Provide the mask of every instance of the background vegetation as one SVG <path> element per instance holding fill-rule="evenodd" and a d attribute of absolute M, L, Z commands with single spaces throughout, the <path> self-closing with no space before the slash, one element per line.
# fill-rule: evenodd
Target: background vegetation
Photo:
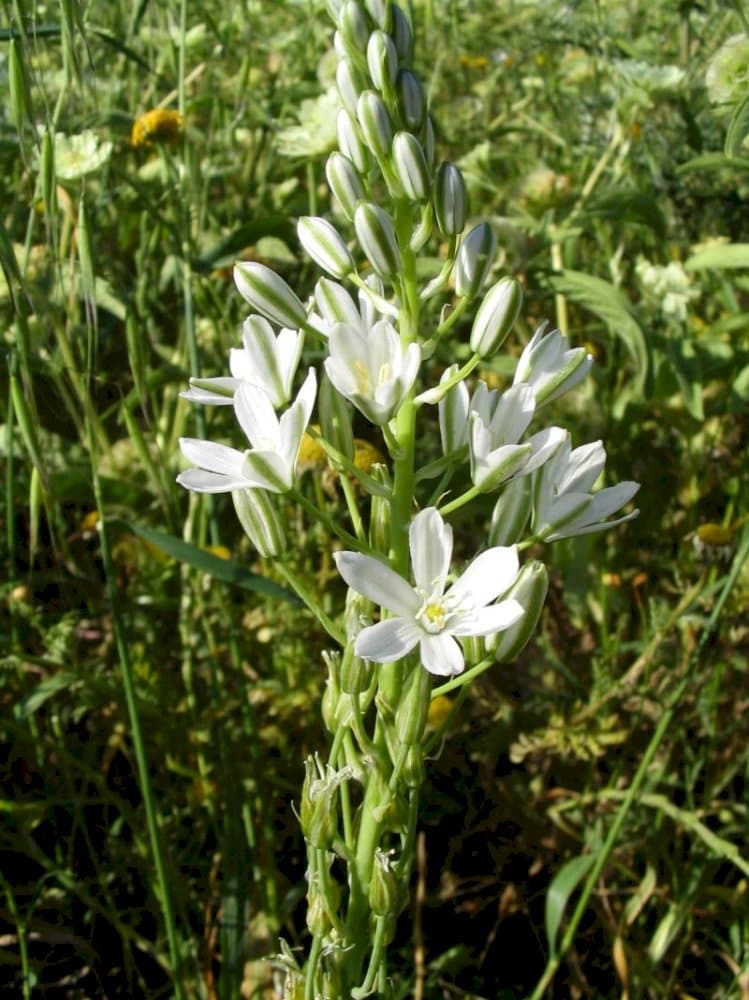
<path fill-rule="evenodd" d="M 246 308 L 230 282 L 235 256 L 270 262 L 304 297 L 316 276 L 300 262 L 294 219 L 330 210 L 322 167 L 335 139 L 328 18 L 314 0 L 225 3 L 4 0 L 0 47 L 0 169 L 1 444 L 4 464 L 0 646 L 0 980 L 9 997 L 273 997 L 278 936 L 304 946 L 303 847 L 295 818 L 305 756 L 321 744 L 322 633 L 248 547 L 226 498 L 205 502 L 177 488 L 178 436 L 223 428 L 222 413 L 197 413 L 178 397 L 191 373 L 222 373 Z M 417 886 L 399 931 L 396 994 L 405 997 L 749 997 L 749 858 L 747 854 L 747 550 L 749 346 L 747 88 L 749 56 L 737 52 L 724 94 L 706 88 L 707 69 L 727 38 L 748 30 L 738 1 L 413 2 L 418 70 L 429 86 L 441 155 L 460 162 L 471 186 L 473 212 L 491 217 L 503 249 L 500 269 L 521 277 L 527 294 L 517 351 L 544 317 L 567 328 L 598 360 L 592 380 L 562 405 L 576 443 L 604 438 L 612 480 L 639 479 L 641 517 L 621 530 L 555 544 L 552 587 L 539 635 L 517 663 L 484 675 L 429 769 Z M 321 534 L 290 508 L 296 567 L 339 611 L 343 597 Z M 340 499 L 335 477 L 310 451 L 306 481 L 335 513 Z M 484 520 L 459 523 L 464 536 L 484 537 L 491 501 Z M 507 372 L 489 367 L 482 375 L 501 384 Z"/>

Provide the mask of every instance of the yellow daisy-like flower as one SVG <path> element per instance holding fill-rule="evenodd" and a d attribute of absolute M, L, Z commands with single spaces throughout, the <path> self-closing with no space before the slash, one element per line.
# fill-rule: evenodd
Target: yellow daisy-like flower
<path fill-rule="evenodd" d="M 354 454 L 353 459 L 355 467 L 368 474 L 371 472 L 372 466 L 376 464 L 383 464 L 385 459 L 381 452 L 370 442 L 363 439 L 356 438 L 354 441 Z"/>
<path fill-rule="evenodd" d="M 152 146 L 155 142 L 175 143 L 179 138 L 184 128 L 184 118 L 178 111 L 156 108 L 146 112 L 137 119 L 133 124 L 131 135 L 131 143 L 135 148 Z"/>

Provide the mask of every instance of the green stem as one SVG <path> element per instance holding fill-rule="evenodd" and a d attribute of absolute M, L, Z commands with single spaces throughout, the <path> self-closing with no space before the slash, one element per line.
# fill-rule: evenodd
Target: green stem
<path fill-rule="evenodd" d="M 440 509 L 440 513 L 445 516 L 453 512 L 471 501 L 480 494 L 480 490 L 475 485 Z"/>
<path fill-rule="evenodd" d="M 276 564 L 279 571 L 326 631 L 335 642 L 343 648 L 347 642 L 344 634 L 321 608 L 318 601 L 313 597 L 298 576 L 283 563 L 279 561 Z"/>

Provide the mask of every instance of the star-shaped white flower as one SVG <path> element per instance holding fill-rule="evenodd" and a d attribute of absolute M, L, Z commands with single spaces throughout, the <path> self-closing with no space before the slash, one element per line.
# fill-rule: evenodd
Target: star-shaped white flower
<path fill-rule="evenodd" d="M 515 599 L 492 603 L 511 586 L 518 573 L 517 547 L 493 547 L 481 553 L 448 589 L 447 582 L 453 547 L 452 529 L 435 508 L 427 508 L 414 517 L 408 532 L 415 587 L 392 569 L 373 557 L 349 551 L 334 554 L 340 575 L 352 589 L 387 610 L 392 616 L 361 630 L 355 641 L 355 653 L 364 659 L 384 663 L 399 660 L 419 645 L 422 665 L 431 673 L 446 676 L 460 674 L 465 666 L 463 652 L 455 637 L 490 635 L 508 628 L 522 616 L 524 610 Z"/>
<path fill-rule="evenodd" d="M 316 394 L 316 377 L 314 369 L 310 369 L 295 401 L 280 418 L 276 415 L 271 398 L 260 388 L 243 381 L 236 390 L 233 401 L 236 417 L 253 448 L 244 452 L 218 443 L 189 438 L 180 438 L 180 448 L 185 458 L 200 468 L 185 470 L 176 479 L 181 485 L 195 492 L 216 493 L 259 487 L 278 493 L 286 492 L 293 487 L 297 459 L 302 439 L 309 421 Z"/>
<path fill-rule="evenodd" d="M 276 409 L 288 403 L 291 397 L 292 385 L 302 351 L 302 335 L 300 331 L 284 328 L 276 335 L 270 323 L 262 316 L 252 315 L 245 320 L 243 328 L 243 348 L 231 348 L 229 364 L 231 375 L 208 378 L 191 378 L 189 390 L 180 395 L 193 402 L 214 405 L 230 405 L 237 389 L 244 382 L 260 387 L 265 391 Z"/>

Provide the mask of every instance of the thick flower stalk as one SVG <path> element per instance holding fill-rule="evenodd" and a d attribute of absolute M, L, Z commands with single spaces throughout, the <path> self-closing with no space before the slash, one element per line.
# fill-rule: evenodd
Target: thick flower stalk
<path fill-rule="evenodd" d="M 329 218 L 306 216 L 297 222 L 301 249 L 322 271 L 309 302 L 271 269 L 254 261 L 236 263 L 236 288 L 252 309 L 242 331 L 242 346 L 230 352 L 229 374 L 192 381 L 185 398 L 235 414 L 236 432 L 230 443 L 182 439 L 182 455 L 194 467 L 179 473 L 179 483 L 197 493 L 231 492 L 238 518 L 258 554 L 273 560 L 334 643 L 324 656 L 328 678 L 320 709 L 331 740 L 328 754 L 310 756 L 297 810 L 307 845 L 308 958 L 298 965 L 285 948 L 286 994 L 306 1000 L 390 995 L 386 949 L 409 894 L 430 699 L 519 654 L 537 626 L 549 578 L 541 558 L 520 564 L 519 553 L 529 545 L 604 529 L 636 515 L 634 511 L 609 521 L 634 495 L 635 483 L 594 489 L 606 459 L 600 442 L 572 450 L 567 430 L 538 423 L 539 410 L 580 382 L 593 363 L 585 351 L 541 326 L 521 353 L 515 377 L 498 390 L 470 380 L 473 369 L 502 350 L 521 314 L 522 292 L 515 278 L 493 274 L 496 239 L 487 221 L 467 229 L 466 183 L 455 163 L 437 161 L 426 95 L 410 64 L 414 32 L 404 10 L 388 0 L 328 0 L 338 58 L 338 145 L 325 166 L 336 212 Z M 311 582 L 296 578 L 277 494 L 327 531 L 341 582 L 337 619 Z M 303 445 L 332 464 L 347 513 L 330 517 L 323 488 L 302 479 L 299 455 Z M 477 523 L 490 519 L 485 494 L 492 497 L 491 527 L 475 552 L 456 551 L 450 517 L 456 509 L 478 502 Z M 428 283 L 420 280 L 416 257 L 432 240 L 447 248 L 443 267 Z M 354 413 L 370 423 L 369 446 L 377 461 L 363 462 L 353 432 Z M 323 357 L 293 393 L 304 345 Z M 451 337 L 467 342 L 471 356 L 461 367 L 452 363 Z M 422 443 L 438 433 L 443 449 L 438 457 Z M 439 298 L 450 297 L 451 308 L 440 310 Z"/>

